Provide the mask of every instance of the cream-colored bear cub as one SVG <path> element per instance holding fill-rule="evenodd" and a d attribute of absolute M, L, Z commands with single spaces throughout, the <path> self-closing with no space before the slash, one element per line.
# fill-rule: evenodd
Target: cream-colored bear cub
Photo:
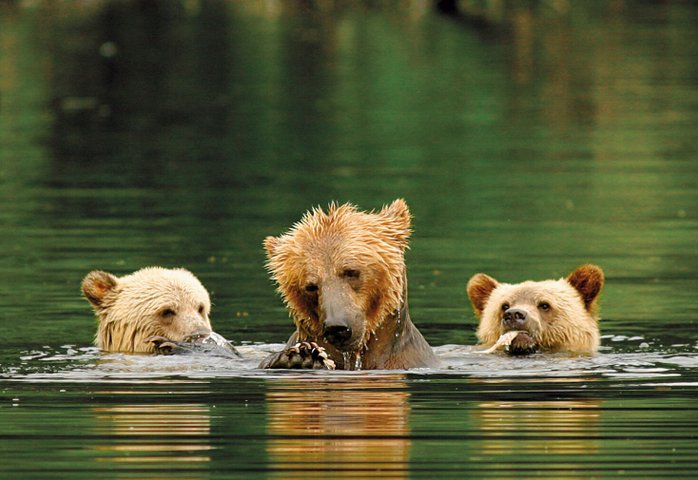
<path fill-rule="evenodd" d="M 508 352 L 514 354 L 524 354 L 538 351 L 592 354 L 597 351 L 600 342 L 599 336 L 597 300 L 604 284 L 604 275 L 602 269 L 595 265 L 588 264 L 579 267 L 567 277 L 558 280 L 528 281 L 517 284 L 500 283 L 486 274 L 478 273 L 471 278 L 467 286 L 467 292 L 480 323 L 476 333 L 482 345 L 493 349 L 504 343 Z"/>
<path fill-rule="evenodd" d="M 82 292 L 93 308 L 99 322 L 95 343 L 100 349 L 110 352 L 141 353 L 153 353 L 156 349 L 155 343 L 146 339 L 152 337 L 162 337 L 175 342 L 186 342 L 204 339 L 212 333 L 209 317 L 211 304 L 208 292 L 192 273 L 184 269 L 168 269 L 157 267 L 147 267 L 120 278 L 103 271 L 92 271 L 82 280 Z"/>

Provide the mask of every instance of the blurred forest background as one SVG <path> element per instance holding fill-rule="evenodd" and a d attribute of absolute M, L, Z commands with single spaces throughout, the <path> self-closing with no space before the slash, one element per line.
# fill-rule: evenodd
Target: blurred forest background
<path fill-rule="evenodd" d="M 201 1 L 0 0 L 0 223 L 0 317 L 5 345 L 90 343 L 94 324 L 87 304 L 79 296 L 80 279 L 95 268 L 123 274 L 147 265 L 184 266 L 198 275 L 213 294 L 215 329 L 235 340 L 284 341 L 292 326 L 263 267 L 262 238 L 282 233 L 309 208 L 336 200 L 372 209 L 403 196 L 413 210 L 415 231 L 408 259 L 413 317 L 432 343 L 474 343 L 474 320 L 463 289 L 470 275 L 480 270 L 506 281 L 563 276 L 584 261 L 604 266 L 609 280 L 603 297 L 604 331 L 695 339 L 698 287 L 696 126 L 698 122 L 698 8 L 694 2 L 625 0 L 571 2 L 563 0 L 440 1 Z"/>

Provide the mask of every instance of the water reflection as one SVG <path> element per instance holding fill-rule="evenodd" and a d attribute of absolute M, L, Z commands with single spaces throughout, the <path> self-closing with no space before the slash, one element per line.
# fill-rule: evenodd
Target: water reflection
<path fill-rule="evenodd" d="M 408 463 L 411 445 L 409 421 L 410 410 L 404 375 L 387 375 L 378 377 L 337 379 L 309 378 L 287 378 L 271 381 L 266 397 L 268 408 L 268 439 L 267 450 L 271 467 L 277 471 L 279 479 L 321 472 L 332 472 L 333 478 L 367 476 L 389 472 L 393 478 L 408 477 Z"/>
<path fill-rule="evenodd" d="M 177 463 L 206 463 L 211 461 L 210 452 L 213 448 L 210 444 L 211 432 L 209 406 L 201 403 L 136 403 L 94 407 L 95 427 L 107 442 L 92 446 L 97 452 L 96 461 L 118 464 L 141 464 L 145 466 L 160 463 L 166 464 Z M 97 393 L 106 396 L 119 396 L 132 394 L 134 392 L 106 390 Z M 162 392 L 157 390 L 157 398 L 162 399 Z M 141 391 L 139 395 L 146 393 Z"/>
<path fill-rule="evenodd" d="M 601 407 L 601 400 L 576 399 L 575 400 L 507 401 L 494 401 L 482 402 L 477 405 L 474 415 L 477 427 L 483 435 L 481 450 L 483 454 L 502 458 L 494 460 L 499 464 L 509 462 L 515 457 L 519 460 L 521 455 L 559 454 L 574 455 L 583 455 L 596 453 L 599 448 L 597 440 Z"/>

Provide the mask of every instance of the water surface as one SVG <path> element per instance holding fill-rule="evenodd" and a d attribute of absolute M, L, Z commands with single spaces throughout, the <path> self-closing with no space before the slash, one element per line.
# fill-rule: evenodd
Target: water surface
<path fill-rule="evenodd" d="M 266 354 L 282 345 L 242 345 L 243 360 L 202 355 L 162 356 L 100 354 L 96 349 L 65 346 L 55 350 L 26 352 L 18 369 L 3 374 L 6 380 L 3 394 L 13 396 L 0 411 L 3 423 L 14 427 L 5 434 L 8 473 L 40 477 L 46 469 L 72 475 L 86 472 L 152 478 L 246 477 L 252 475 L 290 478 L 307 476 L 486 477 L 542 476 L 552 478 L 625 476 L 655 478 L 693 475 L 696 467 L 696 401 L 698 353 L 685 347 L 637 352 L 636 339 L 612 338 L 615 348 L 606 347 L 595 357 L 538 354 L 522 358 L 480 353 L 473 347 L 449 345 L 435 348 L 443 362 L 442 368 L 407 371 L 342 372 L 257 370 L 255 365 Z M 32 460 L 37 443 L 44 453 L 40 463 Z"/>

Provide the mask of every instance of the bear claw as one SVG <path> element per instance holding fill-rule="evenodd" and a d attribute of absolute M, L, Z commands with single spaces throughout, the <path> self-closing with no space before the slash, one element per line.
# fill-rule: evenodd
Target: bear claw
<path fill-rule="evenodd" d="M 329 357 L 325 349 L 314 342 L 303 341 L 295 344 L 287 348 L 278 355 L 267 368 L 305 369 L 321 369 L 334 370 L 336 367 L 335 363 Z"/>
<path fill-rule="evenodd" d="M 520 332 L 511 340 L 510 344 L 505 346 L 505 352 L 511 355 L 527 355 L 535 353 L 538 351 L 539 347 L 533 338 L 526 332 Z"/>
<path fill-rule="evenodd" d="M 163 336 L 156 335 L 146 338 L 144 342 L 152 343 L 156 354 L 169 355 L 189 353 L 194 353 L 211 354 L 217 356 L 242 358 L 242 356 L 229 341 L 213 331 L 204 341 L 198 342 L 179 342 L 173 341 Z"/>
<path fill-rule="evenodd" d="M 153 336 L 145 339 L 145 342 L 154 344 L 155 352 L 159 354 L 168 355 L 174 354 L 181 349 L 180 345 L 163 336 Z"/>

